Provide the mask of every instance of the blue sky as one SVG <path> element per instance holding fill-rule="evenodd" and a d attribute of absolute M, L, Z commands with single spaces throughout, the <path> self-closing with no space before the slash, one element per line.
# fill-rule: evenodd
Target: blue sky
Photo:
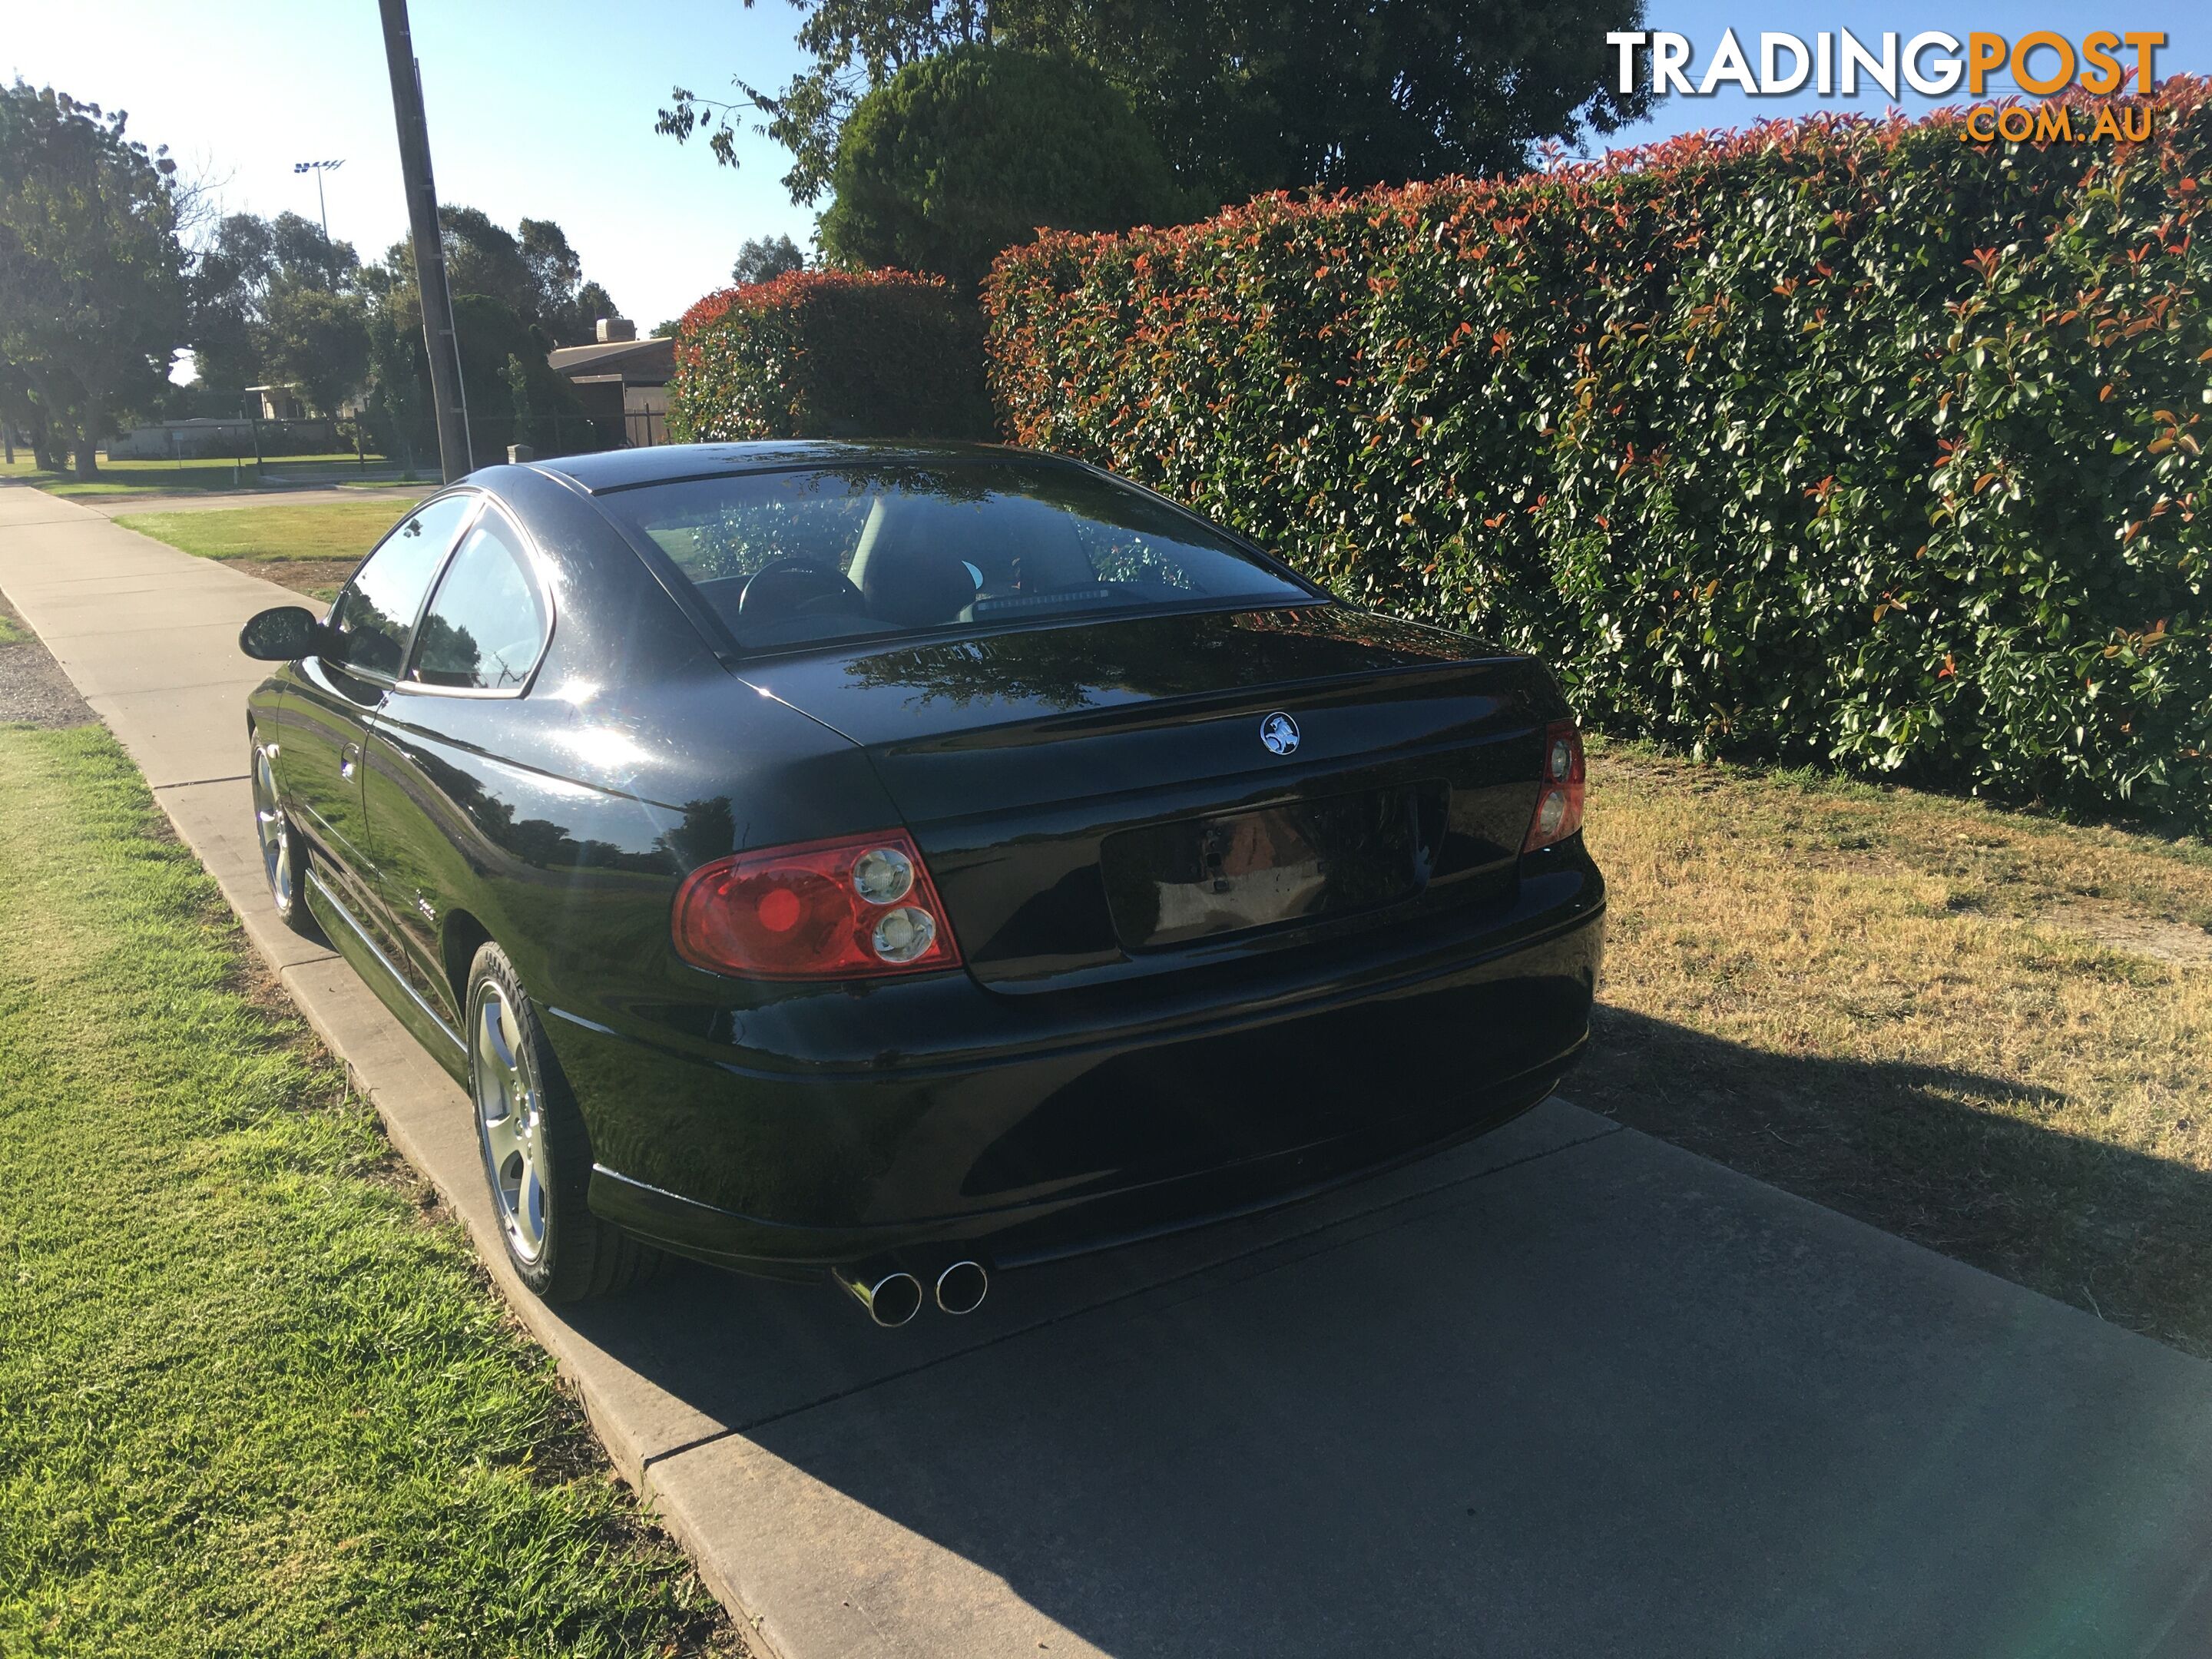
<path fill-rule="evenodd" d="M 416 0 L 411 9 L 441 199 L 480 207 L 509 227 L 521 216 L 556 219 L 626 313 L 649 327 L 723 283 L 739 243 L 780 231 L 806 243 L 813 212 L 791 204 L 780 185 L 781 151 L 748 135 L 737 172 L 718 167 L 699 143 L 680 148 L 651 131 L 672 83 L 720 96 L 734 72 L 758 84 L 780 85 L 800 63 L 792 38 L 799 14 L 782 0 L 702 0 L 697 3 L 493 3 L 489 0 Z M 314 179 L 291 171 L 298 160 L 343 158 L 328 183 L 331 230 L 374 256 L 404 234 L 404 216 L 377 10 L 372 1 L 103 0 L 97 5 L 15 3 L 0 43 L 0 70 L 131 112 L 134 135 L 169 146 L 185 170 L 207 179 L 228 210 L 315 212 Z M 2164 28 L 2172 39 L 2160 72 L 2212 71 L 2212 8 L 2157 0 L 2117 12 L 2089 4 L 1750 4 L 1650 3 L 1644 27 L 1680 31 L 1697 45 L 1700 66 L 1730 25 L 1753 51 L 1759 29 L 1795 33 L 1993 29 L 2012 37 L 2044 27 L 2075 40 L 2094 28 Z M 1731 90 L 1708 99 L 1675 99 L 1617 143 L 1845 105 L 1839 100 L 1748 98 Z M 1879 114 L 1879 92 L 1855 106 Z"/>

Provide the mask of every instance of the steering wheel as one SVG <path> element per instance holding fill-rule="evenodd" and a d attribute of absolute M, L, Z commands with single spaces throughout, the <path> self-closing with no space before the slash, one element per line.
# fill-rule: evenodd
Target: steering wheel
<path fill-rule="evenodd" d="M 862 609 L 866 602 L 860 590 L 839 570 L 802 556 L 783 556 L 769 561 L 752 574 L 739 593 L 738 614 L 768 612 L 781 616 L 802 616 L 833 609 Z"/>

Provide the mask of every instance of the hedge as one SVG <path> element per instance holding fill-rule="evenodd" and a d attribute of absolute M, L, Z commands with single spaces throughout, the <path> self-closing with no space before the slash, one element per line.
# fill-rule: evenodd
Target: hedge
<path fill-rule="evenodd" d="M 2212 82 L 2179 77 L 2114 111 L 2149 126 L 2144 143 L 1966 143 L 1960 110 L 1917 122 L 1825 118 L 1698 136 L 1502 182 L 1455 179 L 1329 199 L 1267 197 L 1195 226 L 1105 237 L 1057 234 L 1001 255 L 985 295 L 994 392 L 1018 441 L 1091 458 L 1237 525 L 1353 600 L 1474 632 L 1550 657 L 1587 719 L 1705 751 L 1881 773 L 2053 805 L 2212 824 L 2212 635 L 2206 612 L 2207 259 L 2202 229 Z M 2068 106 L 2085 134 L 2101 105 Z"/>
<path fill-rule="evenodd" d="M 690 308 L 678 324 L 667 411 L 671 434 L 678 441 L 831 437 L 979 437 L 994 428 L 981 368 L 981 319 L 974 307 L 936 278 L 890 270 L 855 273 L 803 270 L 709 295 Z"/>

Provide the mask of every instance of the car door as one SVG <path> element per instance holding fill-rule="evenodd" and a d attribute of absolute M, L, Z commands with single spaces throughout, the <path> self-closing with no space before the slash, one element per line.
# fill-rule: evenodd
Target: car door
<path fill-rule="evenodd" d="M 479 502 L 473 491 L 434 499 L 408 517 L 373 550 L 333 603 L 326 621 L 335 641 L 330 650 L 300 661 L 289 698 L 277 766 L 281 789 L 311 848 L 311 867 L 349 914 L 361 918 L 374 885 L 363 812 L 362 763 L 368 717 L 387 695 L 403 665 L 416 617 L 444 556 Z"/>
<path fill-rule="evenodd" d="M 526 538 L 502 507 L 489 503 L 467 531 L 441 574 L 416 633 L 410 658 L 392 691 L 368 721 L 365 811 L 379 915 L 400 946 L 398 963 L 420 995 L 458 1022 L 460 1012 L 441 950 L 445 910 L 466 866 L 465 847 L 482 848 L 501 824 L 501 775 L 495 753 L 551 638 L 552 607 Z"/>

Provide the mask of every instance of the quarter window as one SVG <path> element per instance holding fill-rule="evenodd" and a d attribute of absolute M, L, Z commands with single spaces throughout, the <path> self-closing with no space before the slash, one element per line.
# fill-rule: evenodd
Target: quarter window
<path fill-rule="evenodd" d="M 410 681 L 431 687 L 485 690 L 519 690 L 534 666 L 548 635 L 545 610 L 518 533 L 501 513 L 489 509 L 465 537 L 439 584 L 419 629 Z"/>
<path fill-rule="evenodd" d="M 396 679 L 405 653 L 407 638 L 441 561 L 478 498 L 463 494 L 434 501 L 404 520 L 371 554 L 334 603 L 328 622 L 344 643 L 339 658 L 348 668 Z"/>

